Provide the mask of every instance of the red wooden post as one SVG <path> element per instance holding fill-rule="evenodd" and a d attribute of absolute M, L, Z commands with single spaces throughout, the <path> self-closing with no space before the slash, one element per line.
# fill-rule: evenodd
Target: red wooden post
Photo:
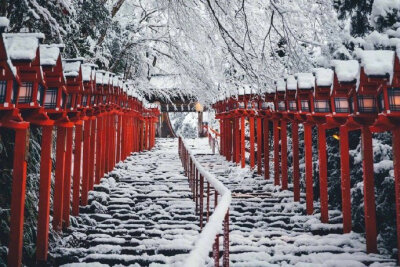
<path fill-rule="evenodd" d="M 73 194 L 72 215 L 74 216 L 78 216 L 79 214 L 80 189 L 81 167 L 82 142 L 82 131 L 83 125 L 82 121 L 80 121 L 76 124 L 75 131 L 75 141 L 74 162 L 73 183 Z"/>
<path fill-rule="evenodd" d="M 341 185 L 342 203 L 343 225 L 343 233 L 349 233 L 352 229 L 351 206 L 351 190 L 350 179 L 349 156 L 349 149 L 348 130 L 346 126 L 340 126 L 340 151 L 341 173 Z"/>
<path fill-rule="evenodd" d="M 319 161 L 319 176 L 320 194 L 321 218 L 321 222 L 325 223 L 329 223 L 328 204 L 328 192 L 327 169 L 327 165 L 326 142 L 326 136 L 325 127 L 322 125 L 318 125 L 318 144 L 319 153 L 318 151 Z"/>
<path fill-rule="evenodd" d="M 227 160 L 230 161 L 232 160 L 232 121 L 231 119 L 227 119 L 226 121 L 227 135 Z"/>
<path fill-rule="evenodd" d="M 100 116 L 97 117 L 97 123 L 96 142 L 96 183 L 98 183 L 100 182 L 101 174 L 101 168 L 102 170 L 101 161 L 101 156 L 102 150 L 101 152 L 102 143 L 101 145 L 102 139 L 102 131 L 103 125 L 102 127 L 103 122 L 103 118 L 101 114 Z"/>
<path fill-rule="evenodd" d="M 224 152 L 224 143 L 225 139 L 224 132 L 224 121 L 222 118 L 219 120 L 220 128 L 220 153 L 221 155 L 225 155 Z"/>
<path fill-rule="evenodd" d="M 241 137 L 240 135 L 241 141 L 241 168 L 245 168 L 245 158 L 246 160 L 245 151 L 245 118 L 243 115 L 241 118 Z"/>
<path fill-rule="evenodd" d="M 400 242 L 400 127 L 398 127 L 392 131 L 393 136 L 392 137 L 393 156 L 394 166 L 395 188 L 395 193 L 396 213 L 397 236 L 397 243 L 399 248 Z M 400 262 L 400 251 L 398 248 L 398 262 Z"/>
<path fill-rule="evenodd" d="M 204 194 L 204 178 L 200 173 L 200 201 L 199 205 L 200 211 L 200 229 L 204 228 L 203 227 L 203 210 Z"/>
<path fill-rule="evenodd" d="M 250 166 L 252 170 L 255 166 L 255 121 L 253 116 L 252 115 L 249 119 L 250 127 Z"/>
<path fill-rule="evenodd" d="M 240 162 L 240 119 L 239 117 L 235 117 L 235 129 L 234 127 L 235 135 L 235 148 L 236 146 L 235 155 L 235 163 L 239 164 Z"/>
<path fill-rule="evenodd" d="M 65 156 L 66 128 L 62 126 L 57 126 L 57 131 L 56 157 L 55 180 L 55 184 L 53 206 L 53 228 L 56 230 L 61 230 L 62 224 L 63 200 L 64 173 L 65 167 Z"/>
<path fill-rule="evenodd" d="M 41 154 L 40 173 L 40 180 L 38 212 L 37 234 L 36 253 L 36 261 L 43 262 L 47 261 L 48 243 L 48 239 L 50 207 L 50 199 L 51 177 L 51 169 L 52 165 L 51 158 L 52 136 L 53 125 L 43 126 L 42 129 Z"/>
<path fill-rule="evenodd" d="M 273 127 L 274 134 L 273 132 L 274 138 L 274 185 L 280 185 L 280 175 L 279 168 L 280 170 L 279 161 L 279 122 L 278 120 L 274 120 L 273 123 Z"/>
<path fill-rule="evenodd" d="M 258 175 L 261 175 L 262 173 L 262 162 L 261 164 L 262 158 L 261 156 L 262 152 L 262 121 L 261 117 L 257 117 L 257 171 Z"/>
<path fill-rule="evenodd" d="M 282 176 L 282 189 L 287 191 L 288 187 L 288 172 L 287 153 L 287 124 L 286 120 L 281 120 L 281 162 L 282 172 L 281 170 Z"/>
<path fill-rule="evenodd" d="M 72 145 L 73 137 L 73 129 L 71 125 L 70 127 L 66 128 L 66 148 L 65 161 L 64 182 L 63 204 L 63 213 L 64 227 L 69 227 L 70 205 L 71 180 L 71 176 L 72 156 L 72 149 L 73 143 Z"/>
<path fill-rule="evenodd" d="M 209 220 L 209 216 L 210 210 L 209 212 L 210 204 L 210 185 L 208 181 L 207 183 L 207 202 L 206 200 L 207 206 L 207 223 Z"/>
<path fill-rule="evenodd" d="M 90 144 L 90 148 L 89 167 L 89 173 L 88 177 L 91 185 L 92 184 L 95 182 L 97 185 L 99 181 L 95 181 L 95 169 L 94 171 L 95 165 L 95 158 L 96 138 L 96 117 L 92 116 L 89 120 L 91 121 L 91 125 Z M 93 189 L 93 187 L 90 188 Z"/>
<path fill-rule="evenodd" d="M 228 210 L 225 216 L 224 223 L 224 230 L 223 228 L 224 233 L 223 250 L 224 250 L 223 257 L 223 266 L 225 267 L 229 267 L 229 210 Z"/>
<path fill-rule="evenodd" d="M 121 161 L 121 147 L 122 149 L 121 143 L 121 139 L 122 121 L 122 115 L 120 114 L 118 114 L 118 118 L 117 133 L 117 152 L 116 161 L 117 163 Z"/>
<path fill-rule="evenodd" d="M 8 266 L 21 266 L 22 258 L 23 232 L 25 198 L 26 180 L 26 169 L 27 165 L 26 160 L 26 155 L 28 143 L 28 124 L 21 128 L 15 130 L 15 143 L 14 147 L 13 170 L 12 195 L 10 209 L 10 235 L 8 257 Z"/>
<path fill-rule="evenodd" d="M 311 215 L 313 212 L 313 180 L 312 159 L 312 125 L 308 124 L 304 124 L 304 131 L 305 161 L 305 165 L 306 187 L 306 205 L 307 215 Z"/>
<path fill-rule="evenodd" d="M 85 120 L 84 123 L 84 132 L 83 149 L 83 153 L 82 184 L 82 188 L 81 197 L 82 205 L 85 206 L 88 204 L 88 192 L 90 187 L 89 180 L 89 168 L 90 146 L 90 130 L 91 126 L 89 120 Z"/>
<path fill-rule="evenodd" d="M 298 127 L 298 123 L 293 121 L 292 126 L 292 140 L 293 148 L 292 146 L 293 154 L 293 185 L 294 197 L 294 201 L 300 201 L 300 180 L 299 159 L 299 140 Z"/>
<path fill-rule="evenodd" d="M 373 157 L 372 140 L 372 134 L 368 126 L 362 126 L 362 145 L 363 167 L 364 193 L 364 201 L 365 223 L 366 234 L 367 250 L 368 253 L 377 253 L 377 240 L 376 219 L 374 181 Z"/>
<path fill-rule="evenodd" d="M 270 171 L 269 164 L 269 120 L 266 118 L 264 118 L 264 158 L 264 177 L 265 179 L 269 179 L 269 169 Z"/>
<path fill-rule="evenodd" d="M 214 266 L 217 267 L 219 266 L 219 234 L 217 233 L 214 244 L 213 249 Z M 216 208 L 218 203 L 218 194 L 217 190 L 215 190 L 214 201 L 214 212 Z"/>

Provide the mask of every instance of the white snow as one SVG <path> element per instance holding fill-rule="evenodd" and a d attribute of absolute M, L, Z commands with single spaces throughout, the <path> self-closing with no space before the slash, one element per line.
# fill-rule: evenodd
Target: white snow
<path fill-rule="evenodd" d="M 55 66 L 60 55 L 60 45 L 40 45 L 40 64 L 46 66 Z"/>
<path fill-rule="evenodd" d="M 41 39 L 44 39 L 44 35 L 40 33 L 3 33 L 3 38 L 8 57 L 12 60 L 27 60 L 32 61 L 35 59 L 38 47 Z"/>
<path fill-rule="evenodd" d="M 279 92 L 285 92 L 286 90 L 286 83 L 285 79 L 281 78 L 282 79 L 278 79 L 276 82 L 276 91 Z"/>
<path fill-rule="evenodd" d="M 9 25 L 9 20 L 5 17 L 0 17 L 0 27 L 8 27 Z"/>
<path fill-rule="evenodd" d="M 331 62 L 331 66 L 333 67 L 339 81 L 340 82 L 352 82 L 357 81 L 359 80 L 360 68 L 358 61 L 354 60 L 332 60 Z"/>
<path fill-rule="evenodd" d="M 96 73 L 96 84 L 103 84 L 103 80 L 105 73 L 106 72 L 102 70 L 98 70 Z"/>
<path fill-rule="evenodd" d="M 361 60 L 361 65 L 364 69 L 365 73 L 369 76 L 384 76 L 388 75 L 391 83 L 393 76 L 394 68 L 395 52 L 388 50 L 365 50 L 357 49 L 355 52 L 356 56 Z"/>
<path fill-rule="evenodd" d="M 313 89 L 315 86 L 315 78 L 313 74 L 311 73 L 298 73 L 294 75 L 297 77 L 298 87 L 300 89 Z"/>
<path fill-rule="evenodd" d="M 77 61 L 63 61 L 63 67 L 64 75 L 67 77 L 76 77 L 80 74 L 79 73 L 81 66 L 81 61 L 79 60 L 75 60 Z"/>
<path fill-rule="evenodd" d="M 83 81 L 88 82 L 86 81 L 91 81 L 92 79 L 92 72 L 95 72 L 93 71 L 92 70 L 92 66 L 88 64 L 82 64 L 82 77 Z"/>
<path fill-rule="evenodd" d="M 325 87 L 332 86 L 333 82 L 334 74 L 333 70 L 324 68 L 316 68 L 312 70 L 315 75 L 316 81 L 317 86 L 321 86 Z"/>
<path fill-rule="evenodd" d="M 289 75 L 287 78 L 286 82 L 287 84 L 287 89 L 290 90 L 297 90 L 297 81 L 294 75 Z"/>

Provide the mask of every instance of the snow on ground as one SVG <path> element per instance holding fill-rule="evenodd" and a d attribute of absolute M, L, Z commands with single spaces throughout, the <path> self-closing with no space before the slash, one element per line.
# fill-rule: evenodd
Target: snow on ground
<path fill-rule="evenodd" d="M 187 179 L 184 175 L 177 151 L 177 139 L 157 139 L 157 145 L 152 151 L 132 154 L 124 163 L 119 163 L 115 169 L 105 177 L 90 195 L 90 202 L 88 206 L 81 208 L 81 216 L 72 219 L 72 227 L 64 233 L 62 241 L 58 244 L 51 244 L 50 259 L 54 265 L 79 266 L 181 266 L 198 237 L 200 229 Z M 297 203 L 293 202 L 293 194 L 289 191 L 281 191 L 270 182 L 252 173 L 248 168 L 242 169 L 231 163 L 226 162 L 221 155 L 212 155 L 207 138 L 187 140 L 199 160 L 206 169 L 231 189 L 233 198 L 230 213 L 230 256 L 231 266 L 353 266 L 395 266 L 395 262 L 381 255 L 365 253 L 365 238 L 358 233 L 340 234 L 342 230 L 340 211 L 330 211 L 331 224 L 320 224 L 318 213 L 306 217 L 304 201 Z M 209 258 L 206 266 L 213 266 Z M 221 236 L 220 245 L 221 252 L 223 241 Z"/>
<path fill-rule="evenodd" d="M 207 170 L 212 173 L 232 191 L 232 206 L 230 212 L 231 225 L 230 244 L 230 253 L 231 266 L 367 266 L 395 266 L 395 262 L 382 255 L 372 254 L 366 254 L 365 238 L 357 233 L 342 234 L 341 212 L 337 211 L 329 211 L 331 224 L 322 224 L 319 219 L 318 206 L 314 215 L 310 216 L 305 215 L 305 204 L 303 198 L 300 203 L 293 202 L 293 193 L 289 191 L 280 191 L 280 187 L 275 187 L 272 183 L 272 179 L 266 180 L 250 171 L 248 167 L 242 169 L 234 164 L 226 161 L 221 155 L 211 155 L 211 150 L 207 145 L 207 139 L 186 140 L 196 154 L 197 158 Z"/>

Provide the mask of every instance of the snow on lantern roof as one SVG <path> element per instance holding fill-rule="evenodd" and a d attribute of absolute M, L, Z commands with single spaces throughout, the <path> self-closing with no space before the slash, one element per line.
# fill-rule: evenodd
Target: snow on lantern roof
<path fill-rule="evenodd" d="M 103 84 L 103 78 L 105 73 L 106 72 L 102 70 L 98 70 L 96 73 L 96 84 Z"/>
<path fill-rule="evenodd" d="M 44 34 L 40 33 L 3 33 L 3 39 L 6 51 L 9 58 L 14 61 L 22 60 L 23 61 L 32 61 L 35 59 L 38 47 L 40 43 L 44 38 Z"/>
<path fill-rule="evenodd" d="M 119 87 L 120 85 L 120 77 L 116 75 L 113 77 L 113 86 L 115 87 Z"/>
<path fill-rule="evenodd" d="M 297 90 L 297 81 L 294 75 L 290 75 L 288 76 L 287 76 L 286 80 L 287 90 Z"/>
<path fill-rule="evenodd" d="M 244 87 L 239 87 L 238 91 L 238 95 L 246 95 L 255 94 L 255 90 L 251 87 L 253 86 L 247 84 L 247 85 L 242 86 Z"/>
<path fill-rule="evenodd" d="M 298 73 L 294 75 L 297 79 L 298 87 L 300 89 L 313 89 L 315 86 L 315 78 L 313 74 L 311 73 Z"/>
<path fill-rule="evenodd" d="M 77 59 L 68 59 L 63 61 L 63 67 L 64 75 L 67 77 L 76 77 L 80 74 L 79 73 L 81 66 L 81 60 Z"/>
<path fill-rule="evenodd" d="M 317 86 L 325 87 L 329 87 L 333 85 L 334 72 L 332 69 L 322 68 L 315 68 L 314 67 L 313 72 L 315 76 Z"/>
<path fill-rule="evenodd" d="M 40 64 L 43 66 L 55 66 L 60 55 L 61 49 L 63 49 L 65 45 L 59 44 L 54 44 L 50 45 L 40 45 Z"/>
<path fill-rule="evenodd" d="M 366 75 L 371 76 L 389 76 L 391 81 L 392 79 L 394 70 L 394 66 L 395 52 L 390 50 L 363 50 L 359 49 L 355 51 L 355 55 L 359 58 L 361 62 L 361 66 L 362 66 Z"/>
<path fill-rule="evenodd" d="M 340 82 L 354 82 L 358 81 L 359 77 L 360 69 L 359 64 L 357 60 L 332 60 L 331 62 L 331 66 L 333 67 L 339 81 Z"/>
<path fill-rule="evenodd" d="M 106 71 L 105 73 L 104 71 L 102 83 L 104 85 L 109 85 L 110 83 L 111 76 L 112 74 L 110 72 Z"/>
<path fill-rule="evenodd" d="M 276 92 L 285 92 L 286 90 L 286 82 L 284 78 L 280 78 L 282 79 L 279 79 L 275 82 L 276 86 Z"/>
<path fill-rule="evenodd" d="M 92 69 L 93 67 L 89 64 L 82 64 L 82 78 L 84 82 L 87 82 L 92 80 L 93 78 L 93 73 L 96 72 Z"/>

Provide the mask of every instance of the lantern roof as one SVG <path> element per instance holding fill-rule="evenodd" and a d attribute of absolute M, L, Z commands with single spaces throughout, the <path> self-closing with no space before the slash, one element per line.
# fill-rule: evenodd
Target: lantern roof
<path fill-rule="evenodd" d="M 276 92 L 285 92 L 286 90 L 286 82 L 284 78 L 280 78 L 282 79 L 277 79 L 279 80 L 275 81 L 276 88 Z"/>
<path fill-rule="evenodd" d="M 58 58 L 59 58 L 60 54 L 64 48 L 65 46 L 62 44 L 58 44 L 44 45 L 44 44 L 39 46 L 40 52 L 40 64 L 43 66 L 56 66 Z"/>
<path fill-rule="evenodd" d="M 322 87 L 331 87 L 333 83 L 334 76 L 334 72 L 332 69 L 322 68 L 314 68 L 313 70 L 314 76 L 315 74 L 316 85 Z"/>
<path fill-rule="evenodd" d="M 356 60 L 332 60 L 331 63 L 339 82 L 356 82 L 359 80 L 360 70 L 359 62 Z"/>
<path fill-rule="evenodd" d="M 298 88 L 301 89 L 313 89 L 315 86 L 315 78 L 313 74 L 311 73 L 296 73 L 295 76 L 297 78 Z"/>
<path fill-rule="evenodd" d="M 105 72 L 104 70 L 97 70 L 96 73 L 96 84 L 103 84 L 103 79 Z"/>
<path fill-rule="evenodd" d="M 385 76 L 390 77 L 390 82 L 392 79 L 394 70 L 394 66 L 395 52 L 390 50 L 363 50 L 359 49 L 355 51 L 355 55 L 358 57 L 366 75 L 369 76 Z"/>
<path fill-rule="evenodd" d="M 8 56 L 10 60 L 15 61 L 33 61 L 36 57 L 38 48 L 40 43 L 44 38 L 44 34 L 40 33 L 3 33 L 2 35 L 6 51 Z"/>
<path fill-rule="evenodd" d="M 84 82 L 87 82 L 93 80 L 93 73 L 95 73 L 92 66 L 89 64 L 82 64 L 82 78 Z"/>
<path fill-rule="evenodd" d="M 289 75 L 288 77 L 287 75 L 286 82 L 287 90 L 297 90 L 297 81 L 295 76 L 293 75 Z"/>
<path fill-rule="evenodd" d="M 76 59 L 67 59 L 63 60 L 63 65 L 64 75 L 67 77 L 78 77 L 79 75 L 80 70 L 82 62 L 83 61 L 79 58 L 74 58 Z"/>

